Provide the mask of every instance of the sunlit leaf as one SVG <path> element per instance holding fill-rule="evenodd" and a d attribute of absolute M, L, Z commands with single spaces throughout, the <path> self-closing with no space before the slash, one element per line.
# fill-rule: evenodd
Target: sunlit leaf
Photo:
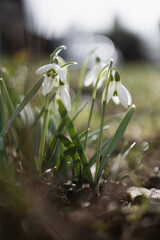
<path fill-rule="evenodd" d="M 135 105 L 132 105 L 127 112 L 119 125 L 114 135 L 111 139 L 106 149 L 102 158 L 99 166 L 98 177 L 97 181 L 98 181 L 106 164 L 107 161 L 113 151 L 122 137 L 129 123 L 135 109 Z"/>

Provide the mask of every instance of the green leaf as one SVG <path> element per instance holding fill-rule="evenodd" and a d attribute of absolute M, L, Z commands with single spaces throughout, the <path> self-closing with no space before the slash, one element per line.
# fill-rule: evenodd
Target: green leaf
<path fill-rule="evenodd" d="M 76 62 L 68 62 L 60 66 L 62 68 L 67 67 L 71 65 L 76 65 L 78 63 Z"/>
<path fill-rule="evenodd" d="M 46 161 L 48 158 L 49 163 L 51 160 L 52 153 L 56 150 L 55 149 L 58 139 L 57 135 L 58 136 L 61 135 L 64 130 L 65 127 L 64 122 L 63 120 L 62 120 L 59 125 L 56 131 L 56 133 L 55 133 L 50 141 L 49 146 L 46 153 Z M 76 121 L 75 120 L 81 112 L 85 107 L 87 104 L 87 102 L 85 102 L 80 108 L 72 119 L 72 122 Z"/>
<path fill-rule="evenodd" d="M 99 135 L 99 129 L 96 130 L 91 132 L 88 134 L 87 142 L 87 146 L 88 145 L 97 139 Z M 86 130 L 83 134 L 82 132 L 83 135 L 80 136 L 81 140 L 81 144 L 82 143 L 85 141 L 85 135 L 87 131 L 88 131 L 90 130 Z M 107 130 L 109 127 L 108 125 L 107 125 L 103 127 L 103 131 Z"/>
<path fill-rule="evenodd" d="M 84 131 L 78 135 L 79 139 L 81 139 L 81 142 L 83 142 L 86 134 L 90 129 L 88 129 Z"/>
<path fill-rule="evenodd" d="M 99 166 L 98 176 L 97 181 L 98 181 L 106 164 L 107 161 L 113 151 L 122 137 L 129 123 L 135 109 L 135 105 L 132 105 L 127 112 L 119 125 L 114 135 L 111 139 L 105 151 L 104 156 L 103 156 Z"/>
<path fill-rule="evenodd" d="M 47 168 L 53 167 L 57 167 L 57 165 L 59 161 L 60 155 L 61 157 L 61 152 L 65 151 L 64 150 L 64 146 L 60 141 L 59 139 L 58 139 L 54 148 L 54 150 L 51 155 L 49 159 L 46 159 L 46 155 L 44 159 L 45 160 L 44 163 L 46 167 L 47 165 Z"/>
<path fill-rule="evenodd" d="M 41 86 L 42 83 L 44 79 L 44 77 L 43 77 L 39 79 L 31 89 L 26 95 L 23 100 L 19 105 L 9 120 L 8 124 L 3 128 L 0 134 L 0 137 L 3 137 L 5 133 L 12 124 L 14 120 L 17 116 L 23 109 L 26 105 L 33 97 L 37 92 Z"/>
<path fill-rule="evenodd" d="M 4 95 L 2 90 L 3 97 L 5 97 L 7 105 L 7 109 L 9 113 L 10 116 L 14 113 L 15 109 L 9 94 L 4 80 L 2 78 L 2 86 L 4 90 Z"/>
<path fill-rule="evenodd" d="M 105 151 L 107 147 L 111 140 L 111 138 L 106 141 L 104 143 L 101 148 L 100 156 L 101 155 L 105 152 Z M 91 158 L 89 162 L 89 166 L 92 167 L 92 166 L 96 161 L 97 155 L 97 151 Z"/>
<path fill-rule="evenodd" d="M 0 79 L 2 80 L 2 96 L 5 101 L 5 103 L 7 106 L 7 111 L 8 117 L 12 116 L 13 112 L 14 114 L 15 109 L 12 101 L 7 89 L 4 79 Z M 14 144 L 16 147 L 17 149 L 19 145 L 19 144 L 15 131 L 12 127 L 10 130 L 10 131 Z M 19 122 L 17 118 L 16 121 L 16 126 L 19 126 Z M 1 128 L 0 132 L 2 130 Z M 4 125 L 3 128 L 5 125 L 4 123 Z"/>
<path fill-rule="evenodd" d="M 67 111 L 64 106 L 61 100 L 59 98 L 57 101 L 59 105 L 59 111 L 60 115 L 63 120 L 66 127 L 74 145 L 76 147 L 79 157 L 80 158 L 83 165 L 83 168 L 86 174 L 87 179 L 89 184 L 90 184 L 91 189 L 93 189 L 93 180 L 86 155 L 82 146 L 79 138 L 75 127 L 69 116 Z"/>
<path fill-rule="evenodd" d="M 75 172 L 76 172 L 79 184 L 81 185 L 81 180 L 82 182 L 81 176 L 82 178 L 81 172 L 81 168 L 80 159 L 76 148 L 72 142 L 67 138 L 63 136 L 60 136 L 58 137 L 60 140 L 64 145 L 66 149 L 66 151 L 62 154 L 60 161 L 62 161 L 62 155 L 63 157 L 64 158 L 68 158 L 66 157 L 70 156 L 72 160 L 75 167 Z"/>

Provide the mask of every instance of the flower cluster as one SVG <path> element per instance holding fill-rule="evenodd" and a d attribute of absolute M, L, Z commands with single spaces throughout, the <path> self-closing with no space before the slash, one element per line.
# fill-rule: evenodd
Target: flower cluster
<path fill-rule="evenodd" d="M 56 92 L 55 100 L 55 104 L 57 108 L 57 99 L 60 97 L 67 111 L 70 111 L 71 109 L 71 100 L 70 95 L 68 89 L 68 84 L 66 78 L 65 72 L 63 71 L 62 66 L 60 66 L 56 63 L 55 62 L 43 66 L 37 69 L 36 74 L 39 75 L 44 75 L 44 80 L 42 86 L 42 91 L 43 95 L 46 95 L 50 93 L 54 87 L 58 88 Z M 56 60 L 57 62 L 57 58 L 55 58 Z"/>
<path fill-rule="evenodd" d="M 96 61 L 96 62 L 92 68 L 93 69 L 89 70 L 85 77 L 84 82 L 84 86 L 87 87 L 92 84 L 93 84 L 94 87 L 95 85 L 97 80 L 97 76 L 100 71 L 105 65 L 105 63 L 99 60 L 101 59 L 97 58 Z M 105 79 L 106 78 L 102 77 L 99 82 L 97 86 L 97 88 L 100 88 L 102 86 L 103 82 Z"/>
<path fill-rule="evenodd" d="M 129 92 L 124 86 L 121 82 L 120 77 L 120 75 L 118 71 L 116 69 L 114 77 L 114 79 L 112 75 L 111 74 L 111 79 L 108 90 L 107 99 L 107 103 L 111 100 L 111 97 L 115 104 L 119 104 L 120 102 L 126 109 L 130 104 L 131 106 L 132 100 L 131 96 Z"/>
<path fill-rule="evenodd" d="M 120 77 L 120 75 L 117 69 L 115 71 L 114 77 L 111 73 L 111 77 L 108 89 L 107 98 L 107 103 L 111 100 L 111 97 L 115 104 L 119 104 L 120 102 L 126 109 L 132 103 L 132 99 L 130 94 L 129 92 L 124 86 L 121 82 Z M 103 62 L 97 61 L 95 65 L 93 67 L 86 75 L 84 81 L 84 86 L 86 86 L 86 87 L 92 84 L 95 86 L 97 79 L 98 75 L 100 71 L 105 65 Z M 105 80 L 106 78 L 106 74 L 104 74 L 100 79 L 98 83 L 97 88 L 100 88 Z M 102 96 L 102 102 L 104 98 L 104 93 L 105 91 L 104 89 Z M 105 71 L 108 70 L 107 67 Z M 112 71 L 114 68 L 113 66 L 113 68 Z"/>
<path fill-rule="evenodd" d="M 43 66 L 37 69 L 36 74 L 39 75 L 44 75 L 44 80 L 42 86 L 42 91 L 43 95 L 46 95 L 50 93 L 55 86 L 57 89 L 55 99 L 55 104 L 57 108 L 57 99 L 60 98 L 68 112 L 69 111 L 71 110 L 71 101 L 69 93 L 69 89 L 68 84 L 66 79 L 66 75 L 64 71 L 64 67 L 71 65 L 69 64 L 65 64 L 61 66 L 58 63 L 58 58 L 56 54 L 54 54 L 51 63 Z M 132 103 L 132 99 L 130 94 L 128 90 L 127 90 L 121 82 L 120 78 L 120 74 L 116 68 L 116 66 L 109 70 L 111 71 L 110 77 L 110 81 L 107 94 L 107 103 L 111 100 L 111 97 L 115 104 L 119 104 L 120 102 L 126 109 Z M 84 86 L 88 86 L 92 84 L 95 86 L 97 82 L 97 78 L 100 71 L 106 66 L 105 70 L 105 72 L 107 72 L 109 68 L 108 69 L 109 64 L 107 65 L 103 62 L 101 62 L 99 57 L 96 57 L 96 62 L 92 69 L 86 74 L 84 81 Z M 98 83 L 96 87 L 99 88 L 101 87 L 106 78 L 106 74 L 102 74 L 102 75 L 99 79 Z M 103 102 L 105 93 L 104 95 L 105 90 L 104 89 L 102 96 L 102 100 Z M 61 47 L 61 49 L 57 51 L 59 53 L 62 49 Z M 64 50 L 64 46 L 62 46 L 63 48 Z M 76 63 L 72 63 L 70 64 L 74 64 Z"/>

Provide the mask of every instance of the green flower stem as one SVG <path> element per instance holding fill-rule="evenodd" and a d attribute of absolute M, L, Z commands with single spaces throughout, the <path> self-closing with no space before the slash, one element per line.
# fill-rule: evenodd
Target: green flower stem
<path fill-rule="evenodd" d="M 95 179 L 95 193 L 98 193 L 99 191 L 99 183 L 97 183 L 97 179 L 99 167 L 100 155 L 101 149 L 102 139 L 102 135 L 103 131 L 104 121 L 106 106 L 106 101 L 103 101 L 102 112 L 101 118 L 100 129 L 99 137 L 98 142 L 98 148 L 97 153 L 96 164 Z"/>
<path fill-rule="evenodd" d="M 88 121 L 87 130 L 85 136 L 84 146 L 84 150 L 85 150 L 87 142 L 89 129 L 92 116 L 94 104 L 95 99 L 93 98 L 92 97 L 92 102 L 90 112 Z"/>
<path fill-rule="evenodd" d="M 60 66 L 62 68 L 67 67 L 71 65 L 76 65 L 78 63 L 76 62 L 68 62 Z"/>
<path fill-rule="evenodd" d="M 57 47 L 50 56 L 50 63 L 53 63 L 54 58 L 61 52 L 59 51 L 66 50 L 66 46 L 64 45 L 60 45 L 62 46 Z"/>
<path fill-rule="evenodd" d="M 41 173 L 42 167 L 43 158 L 44 154 L 45 141 L 47 128 L 48 126 L 48 117 L 49 113 L 48 108 L 49 101 L 48 100 L 48 95 L 46 95 L 46 100 L 44 114 L 43 124 L 41 136 L 40 145 L 39 152 L 38 167 L 39 173 Z"/>
<path fill-rule="evenodd" d="M 108 66 L 108 63 L 106 66 L 102 68 L 102 69 L 98 74 L 95 86 L 94 87 L 92 98 L 92 100 L 90 112 L 88 122 L 87 129 L 90 129 L 90 125 L 93 112 L 94 104 L 96 96 L 97 90 L 97 86 L 100 79 L 105 73 L 105 71 Z M 86 147 L 88 136 L 88 130 L 86 133 L 84 144 L 84 150 Z"/>
<path fill-rule="evenodd" d="M 100 191 L 99 190 L 98 173 L 99 169 L 100 156 L 102 140 L 102 136 L 104 123 L 105 112 L 106 108 L 107 98 L 108 91 L 110 80 L 112 64 L 113 64 L 113 60 L 110 60 L 109 68 L 108 70 L 107 77 L 107 81 L 106 83 L 104 96 L 102 106 L 102 110 L 100 126 L 99 136 L 98 143 L 97 155 L 96 162 L 95 179 L 95 192 L 96 194 Z"/>
<path fill-rule="evenodd" d="M 51 158 L 58 140 L 58 137 L 61 133 L 64 128 L 64 125 L 63 120 L 59 125 L 57 129 L 55 134 L 53 136 L 49 144 L 49 146 L 45 155 L 45 160 L 46 158 L 49 163 L 51 159 Z"/>

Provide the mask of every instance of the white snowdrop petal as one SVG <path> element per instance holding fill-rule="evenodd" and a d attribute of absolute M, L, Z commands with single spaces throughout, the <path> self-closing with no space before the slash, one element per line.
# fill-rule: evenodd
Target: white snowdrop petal
<path fill-rule="evenodd" d="M 132 98 L 130 93 L 126 88 L 126 90 L 128 97 L 128 105 L 131 105 L 132 103 Z"/>
<path fill-rule="evenodd" d="M 114 82 L 110 82 L 108 90 L 107 99 L 107 104 L 109 102 L 113 95 L 115 88 L 115 83 Z"/>
<path fill-rule="evenodd" d="M 53 64 L 49 64 L 45 65 L 37 69 L 35 73 L 38 75 L 40 75 L 46 72 L 50 69 L 51 69 Z"/>
<path fill-rule="evenodd" d="M 69 86 L 67 82 L 65 85 L 65 87 L 69 93 Z"/>
<path fill-rule="evenodd" d="M 120 101 L 122 105 L 126 108 L 128 107 L 128 94 L 125 87 L 120 83 L 122 82 L 118 82 L 117 85 L 117 93 Z"/>
<path fill-rule="evenodd" d="M 56 71 L 58 71 L 59 67 L 60 68 L 56 63 L 54 63 L 50 64 L 51 68 L 50 66 L 51 70 L 52 68 Z"/>
<path fill-rule="evenodd" d="M 91 70 L 86 74 L 84 81 L 84 86 L 87 87 L 92 84 L 92 83 L 96 81 L 96 75 L 95 71 Z"/>
<path fill-rule="evenodd" d="M 113 102 L 117 105 L 120 104 L 120 100 L 119 100 L 118 96 L 113 96 L 112 98 Z"/>
<path fill-rule="evenodd" d="M 103 77 L 101 78 L 100 79 L 97 85 L 97 89 L 101 88 L 102 85 L 103 84 L 104 78 Z M 96 80 L 94 85 L 96 84 Z M 97 79 L 96 79 L 97 80 Z"/>
<path fill-rule="evenodd" d="M 71 109 L 71 101 L 69 93 L 66 87 L 64 86 L 63 85 L 60 89 L 60 96 L 63 103 L 67 110 L 68 111 L 72 110 Z"/>
<path fill-rule="evenodd" d="M 52 89 L 54 85 L 55 80 L 46 76 L 45 77 L 45 78 L 42 85 L 42 91 L 43 95 L 47 95 Z"/>
<path fill-rule="evenodd" d="M 30 104 L 28 102 L 28 105 L 26 105 L 26 116 L 27 114 L 29 124 L 32 124 L 34 120 L 34 114 L 33 109 L 32 109 Z"/>
<path fill-rule="evenodd" d="M 65 74 L 61 68 L 59 66 L 57 70 L 56 70 L 58 73 L 59 77 L 62 83 L 63 81 L 64 85 L 66 83 L 66 79 Z"/>

